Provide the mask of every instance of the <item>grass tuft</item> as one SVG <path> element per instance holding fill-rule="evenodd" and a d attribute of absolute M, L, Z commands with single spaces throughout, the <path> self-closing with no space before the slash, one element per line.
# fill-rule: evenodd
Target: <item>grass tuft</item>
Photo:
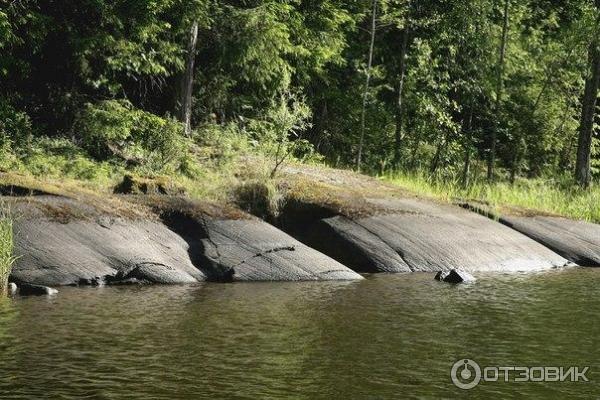
<path fill-rule="evenodd" d="M 2 210 L 0 213 L 0 293 L 5 291 L 8 283 L 8 278 L 10 274 L 15 258 L 13 255 L 14 240 L 13 239 L 13 222 L 7 210 Z"/>
<path fill-rule="evenodd" d="M 468 200 L 482 202 L 504 213 L 523 214 L 550 214 L 594 222 L 600 222 L 600 186 L 584 190 L 573 184 L 571 177 L 564 177 L 549 179 L 540 178 L 534 179 L 519 179 L 515 183 L 501 182 L 489 184 L 483 181 L 475 181 L 467 187 L 463 187 L 458 180 L 443 180 L 429 177 L 423 173 L 400 173 L 387 174 L 382 179 L 420 195 L 432 197 L 450 202 L 458 200 Z"/>

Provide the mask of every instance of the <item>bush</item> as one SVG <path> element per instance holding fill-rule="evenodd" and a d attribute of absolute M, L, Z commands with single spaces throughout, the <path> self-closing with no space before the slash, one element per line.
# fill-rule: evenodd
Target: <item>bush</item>
<path fill-rule="evenodd" d="M 42 137 L 33 141 L 29 149 L 28 154 L 20 159 L 20 169 L 24 170 L 36 176 L 57 177 L 67 177 L 92 181 L 105 180 L 110 179 L 111 175 L 119 169 L 105 162 L 97 162 L 89 158 L 86 153 L 69 139 L 59 138 L 54 139 Z"/>
<path fill-rule="evenodd" d="M 241 155 L 248 154 L 250 151 L 251 144 L 247 134 L 239 124 L 231 122 L 223 125 L 213 123 L 209 123 L 199 126 L 196 131 L 196 142 L 202 149 L 201 158 L 208 159 L 219 165 L 225 164 L 234 158 Z"/>
<path fill-rule="evenodd" d="M 248 129 L 266 155 L 272 159 L 274 163 L 270 174 L 273 178 L 280 167 L 288 157 L 293 156 L 297 153 L 313 153 L 307 150 L 312 147 L 308 141 L 302 138 L 303 133 L 312 126 L 309 121 L 311 116 L 310 109 L 303 99 L 292 93 L 285 92 L 271 102 L 270 108 L 258 119 L 250 120 L 248 124 Z"/>
<path fill-rule="evenodd" d="M 92 104 L 88 104 L 76 119 L 74 127 L 81 138 L 83 147 L 94 157 L 99 160 L 118 159 L 125 161 L 128 166 L 136 166 L 146 173 L 171 171 L 179 168 L 182 158 L 187 151 L 188 143 L 183 136 L 184 128 L 182 124 L 170 118 L 165 118 L 134 108 L 131 103 L 126 100 L 110 100 Z"/>
<path fill-rule="evenodd" d="M 8 103 L 0 99 L 0 154 L 8 153 L 12 149 L 13 151 L 18 150 L 26 151 L 28 147 L 27 144 L 31 140 L 32 134 L 32 128 L 30 118 L 26 113 L 17 111 Z"/>

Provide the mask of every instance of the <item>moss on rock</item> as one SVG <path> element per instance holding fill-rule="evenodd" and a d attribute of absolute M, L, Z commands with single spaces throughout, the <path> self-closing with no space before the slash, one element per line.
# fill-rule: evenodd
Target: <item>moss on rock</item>
<path fill-rule="evenodd" d="M 175 184 L 172 180 L 167 177 L 159 177 L 149 178 L 139 177 L 128 174 L 123 177 L 123 179 L 114 189 L 114 193 L 119 194 L 134 194 L 139 195 L 143 194 L 152 195 L 178 195 L 180 196 L 185 194 L 185 189 L 182 187 Z"/>

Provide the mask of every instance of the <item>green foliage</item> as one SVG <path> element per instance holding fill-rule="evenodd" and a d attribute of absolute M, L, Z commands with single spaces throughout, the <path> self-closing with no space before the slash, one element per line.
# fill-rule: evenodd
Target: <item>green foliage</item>
<path fill-rule="evenodd" d="M 489 204 L 492 208 L 511 207 L 525 211 L 532 210 L 600 223 L 600 188 L 594 188 L 588 191 L 583 190 L 574 184 L 569 175 L 525 180 L 517 180 L 513 185 L 503 182 L 491 184 L 482 179 L 474 182 L 467 187 L 463 186 L 458 178 L 445 179 L 435 178 L 426 173 L 419 172 L 394 173 L 384 176 L 385 180 L 419 194 L 441 199 L 445 201 L 472 200 Z"/>
<path fill-rule="evenodd" d="M 30 119 L 26 113 L 17 111 L 7 102 L 0 99 L 0 154 L 5 154 L 13 148 L 18 151 L 22 152 L 27 150 L 27 144 L 31 138 L 32 132 L 32 127 Z"/>
<path fill-rule="evenodd" d="M 192 19 L 200 21 L 201 25 L 205 26 L 209 23 L 206 12 L 208 2 L 199 1 L 166 0 L 160 1 L 135 0 L 126 2 L 119 1 L 113 2 L 100 1 L 81 9 L 78 18 L 97 18 L 95 28 L 79 31 L 75 53 L 80 69 L 81 76 L 86 84 L 95 89 L 113 96 L 124 92 L 132 96 L 143 97 L 147 91 L 164 86 L 166 80 L 183 70 L 184 48 L 185 42 L 182 37 L 188 29 L 187 25 Z M 64 18 L 64 16 L 52 13 L 54 18 Z M 67 17 L 68 24 L 78 24 Z"/>
<path fill-rule="evenodd" d="M 4 207 L 0 213 L 0 294 L 5 290 L 12 267 L 15 260 L 13 253 L 14 244 L 13 233 L 13 221 L 7 210 Z"/>
<path fill-rule="evenodd" d="M 190 179 L 204 174 L 198 160 L 212 167 L 230 165 L 236 154 L 260 150 L 274 161 L 273 174 L 286 159 L 317 160 L 323 155 L 327 161 L 340 167 L 354 164 L 361 134 L 362 100 L 370 39 L 372 2 L 271 0 L 233 1 L 176 0 L 88 1 L 65 0 L 57 2 L 19 0 L 0 5 L 0 150 L 3 154 L 0 168 L 16 168 L 24 160 L 34 173 L 65 171 L 67 159 L 77 169 L 68 174 L 90 176 L 96 165 L 107 161 L 117 168 L 133 169 L 143 175 L 181 173 Z M 378 0 L 372 74 L 366 98 L 363 162 L 365 171 L 382 172 L 393 164 L 402 170 L 429 170 L 432 176 L 455 177 L 486 159 L 491 149 L 491 132 L 497 132 L 497 178 L 536 177 L 560 173 L 574 167 L 583 85 L 588 62 L 587 53 L 591 38 L 596 37 L 599 11 L 594 0 L 510 1 L 506 54 L 501 83 L 498 78 L 504 2 L 488 0 Z M 194 21 L 199 27 L 194 73 L 192 122 L 196 132 L 193 141 L 182 137 L 180 124 L 165 116 L 174 115 L 187 53 L 188 31 Z M 46 137 L 59 138 L 74 137 L 78 145 L 94 157 L 66 155 L 59 149 L 38 149 L 48 144 Z M 596 143 L 592 158 L 593 172 L 597 175 L 600 158 Z M 404 36 L 406 40 L 406 58 L 401 57 Z"/>
<path fill-rule="evenodd" d="M 77 132 L 81 137 L 87 150 L 94 156 L 100 159 L 110 157 L 114 152 L 110 149 L 111 145 L 131 139 L 131 132 L 135 125 L 136 119 L 136 113 L 133 109 L 132 105 L 127 101 L 105 101 L 96 105 L 88 104 L 85 109 L 79 116 L 75 124 L 75 128 Z"/>
<path fill-rule="evenodd" d="M 225 124 L 206 123 L 197 128 L 195 138 L 196 142 L 203 151 L 199 155 L 203 161 L 209 161 L 215 165 L 223 166 L 232 161 L 234 157 L 248 155 L 252 147 L 248 136 L 238 124 L 232 122 Z"/>
<path fill-rule="evenodd" d="M 282 195 L 277 189 L 272 180 L 251 180 L 242 183 L 235 188 L 233 192 L 233 200 L 241 209 L 258 217 L 265 220 L 272 221 L 278 216 Z"/>
<path fill-rule="evenodd" d="M 19 160 L 18 164 L 15 169 L 41 177 L 67 178 L 91 181 L 95 181 L 106 182 L 112 180 L 113 176 L 120 174 L 120 168 L 105 162 L 97 162 L 89 158 L 85 151 L 74 144 L 71 140 L 65 139 L 39 138 L 32 142 L 29 152 Z"/>
<path fill-rule="evenodd" d="M 80 136 L 85 149 L 98 160 L 117 159 L 150 172 L 159 171 L 172 171 L 178 169 L 181 165 L 182 156 L 185 155 L 188 144 L 183 137 L 183 125 L 170 118 L 162 118 L 150 113 L 134 108 L 130 102 L 123 100 L 107 100 L 93 105 L 89 103 L 78 117 L 75 124 L 75 129 Z"/>
<path fill-rule="evenodd" d="M 285 92 L 271 101 L 270 106 L 260 119 L 253 119 L 248 122 L 247 128 L 255 142 L 274 162 L 271 172 L 273 178 L 284 161 L 298 149 L 298 153 L 305 152 L 310 153 L 310 144 L 301 137 L 307 129 L 311 126 L 309 120 L 311 113 L 304 100 L 295 94 L 289 92 Z"/>
<path fill-rule="evenodd" d="M 271 99 L 282 92 L 313 85 L 315 79 L 326 80 L 329 66 L 343 64 L 342 51 L 348 46 L 345 31 L 354 24 L 354 18 L 344 4 L 337 1 L 301 2 L 284 0 L 280 1 L 256 1 L 243 3 L 228 1 L 215 3 L 210 9 L 211 23 L 199 43 L 197 99 L 199 119 L 216 115 L 222 122 L 240 117 L 253 118 L 263 113 L 270 105 Z"/>

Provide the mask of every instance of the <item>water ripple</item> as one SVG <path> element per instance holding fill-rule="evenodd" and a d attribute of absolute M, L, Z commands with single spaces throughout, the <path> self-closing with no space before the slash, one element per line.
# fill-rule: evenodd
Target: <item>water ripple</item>
<path fill-rule="evenodd" d="M 435 398 L 465 395 L 450 383 L 449 370 L 456 359 L 470 357 L 485 365 L 590 365 L 590 383 L 482 384 L 468 393 L 473 398 L 508 397 L 514 396 L 587 398 L 600 389 L 596 374 L 600 354 L 594 341 L 600 331 L 598 323 L 600 270 L 572 269 L 532 274 L 482 274 L 476 284 L 454 286 L 433 281 L 431 274 L 371 275 L 361 282 L 249 283 L 146 287 L 65 288 L 54 298 L 32 298 L 0 299 L 0 399 L 76 399 L 291 398 L 308 399 L 351 398 Z"/>

